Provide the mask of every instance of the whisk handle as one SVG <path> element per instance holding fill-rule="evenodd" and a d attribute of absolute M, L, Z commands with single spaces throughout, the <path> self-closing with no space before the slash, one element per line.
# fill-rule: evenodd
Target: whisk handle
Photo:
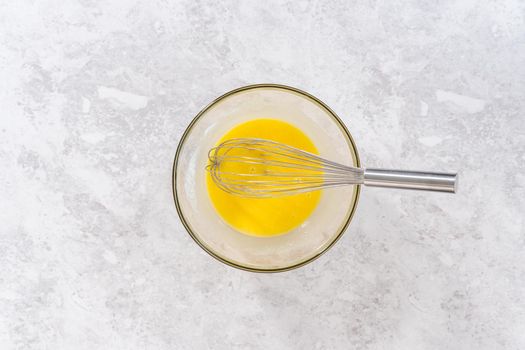
<path fill-rule="evenodd" d="M 364 185 L 378 187 L 386 187 L 402 189 L 407 189 L 424 190 L 455 193 L 457 188 L 457 173 L 440 173 L 434 172 L 412 171 L 396 170 L 382 169 L 366 168 L 364 174 Z"/>

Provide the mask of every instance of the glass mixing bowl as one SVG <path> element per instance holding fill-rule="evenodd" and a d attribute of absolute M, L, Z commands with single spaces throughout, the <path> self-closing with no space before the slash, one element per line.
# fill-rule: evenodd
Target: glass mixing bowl
<path fill-rule="evenodd" d="M 359 167 L 360 163 L 355 143 L 343 123 L 332 110 L 317 98 L 296 88 L 273 84 L 260 84 L 242 87 L 224 94 L 205 107 L 192 121 L 183 134 L 176 151 L 173 168 L 173 191 L 176 208 L 182 222 L 190 235 L 201 248 L 220 261 L 234 267 L 255 272 L 276 272 L 289 270 L 303 265 L 314 260 L 330 248 L 342 235 L 348 226 L 355 211 L 360 191 L 358 185 L 323 190 L 320 202 L 312 215 L 302 224 L 287 234 L 271 237 L 254 237 L 237 232 L 223 221 L 212 205 L 207 192 L 205 167 L 207 163 L 207 153 L 227 131 L 239 124 L 253 119 L 268 118 L 283 120 L 301 129 L 315 143 L 321 157 L 343 164 Z"/>

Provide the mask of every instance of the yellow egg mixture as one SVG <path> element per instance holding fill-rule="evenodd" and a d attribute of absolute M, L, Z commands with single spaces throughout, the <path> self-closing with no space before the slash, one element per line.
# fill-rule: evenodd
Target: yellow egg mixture
<path fill-rule="evenodd" d="M 213 181 L 209 173 L 206 177 L 208 193 L 213 205 L 224 221 L 237 230 L 248 235 L 261 236 L 273 236 L 285 233 L 300 225 L 311 215 L 318 203 L 321 195 L 320 191 L 275 198 L 244 198 L 230 194 L 220 189 Z M 319 153 L 312 141 L 300 130 L 291 124 L 276 119 L 256 119 L 237 125 L 222 137 L 217 144 L 233 138 L 260 138 L 280 142 L 315 154 Z M 229 171 L 243 172 L 243 164 L 239 164 L 230 166 Z"/>

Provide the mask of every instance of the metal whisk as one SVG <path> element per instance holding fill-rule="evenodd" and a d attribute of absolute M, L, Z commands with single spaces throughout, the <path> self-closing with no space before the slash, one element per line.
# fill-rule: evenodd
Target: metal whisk
<path fill-rule="evenodd" d="M 369 186 L 386 187 L 437 191 L 454 193 L 456 191 L 457 173 L 443 173 L 362 168 L 358 168 L 344 165 L 325 159 L 311 153 L 281 143 L 263 139 L 251 138 L 236 138 L 228 140 L 213 148 L 208 153 L 209 163 L 206 167 L 217 186 L 226 192 L 244 197 L 265 198 L 298 194 L 333 187 L 348 185 L 363 184 Z"/>

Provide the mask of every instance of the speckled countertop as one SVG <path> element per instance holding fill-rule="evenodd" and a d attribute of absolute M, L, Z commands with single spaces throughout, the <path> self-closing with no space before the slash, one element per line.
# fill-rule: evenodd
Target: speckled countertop
<path fill-rule="evenodd" d="M 0 1 L 0 349 L 525 349 L 525 7 L 523 1 L 369 1 L 354 5 L 346 1 L 103 1 Z M 301 88 L 321 98 L 343 118 L 358 144 L 364 165 L 373 166 L 461 171 L 458 195 L 364 189 L 357 213 L 345 236 L 333 249 L 312 264 L 294 271 L 270 275 L 247 273 L 220 264 L 198 248 L 183 229 L 174 208 L 171 190 L 171 165 L 179 137 L 194 115 L 216 96 L 239 86 L 262 82 L 283 83 Z"/>

